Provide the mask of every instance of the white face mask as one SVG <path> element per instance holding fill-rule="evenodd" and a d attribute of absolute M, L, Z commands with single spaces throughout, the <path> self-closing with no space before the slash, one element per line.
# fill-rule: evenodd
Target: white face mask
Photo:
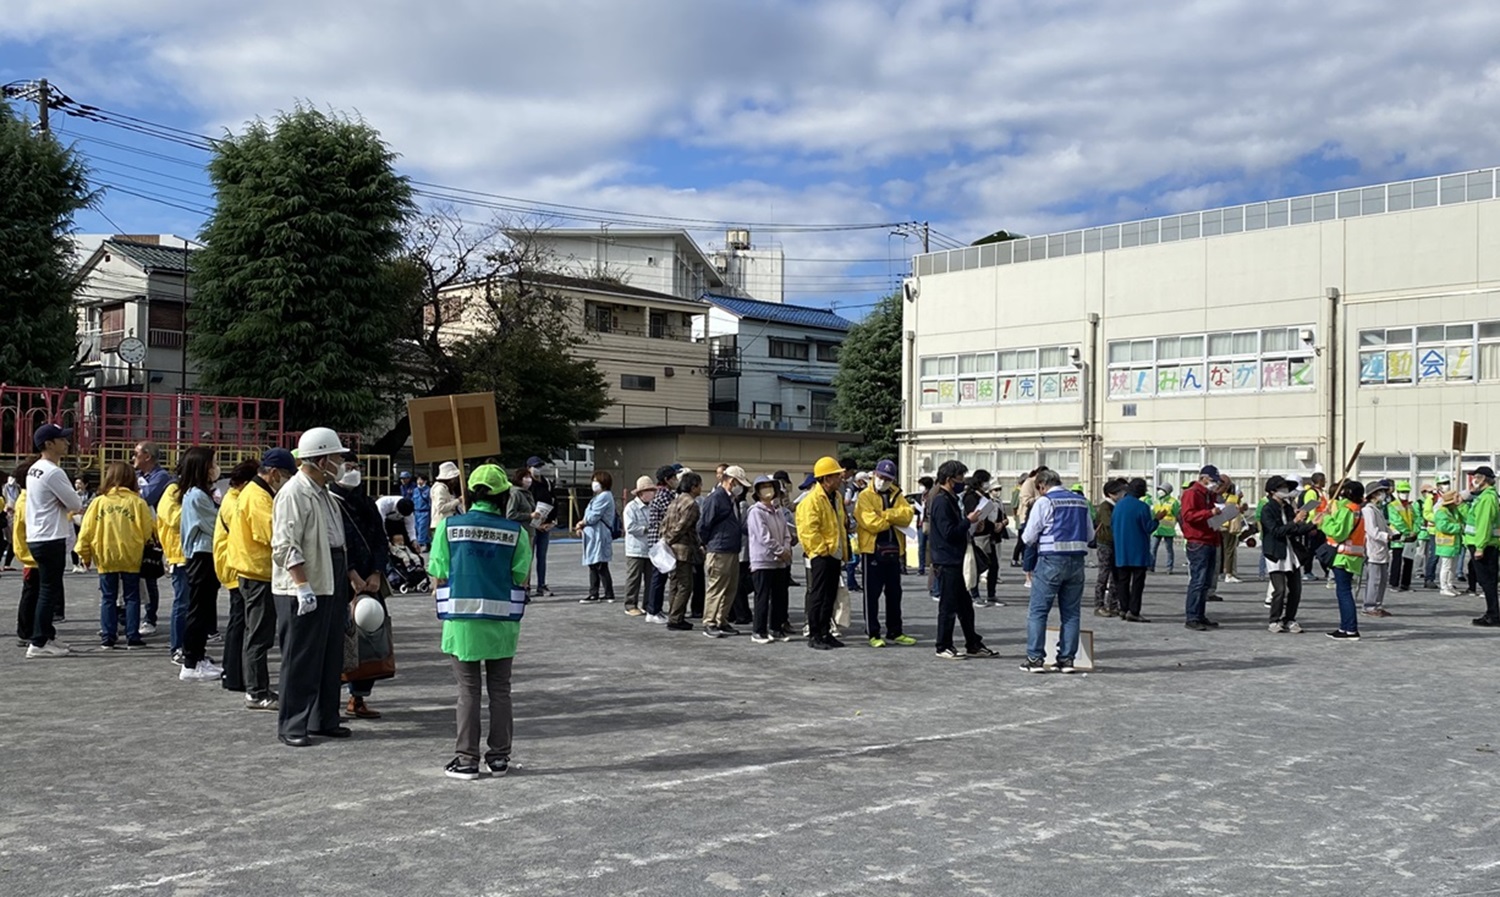
<path fill-rule="evenodd" d="M 356 468 L 346 470 L 341 473 L 338 480 L 339 484 L 347 488 L 358 488 L 362 482 L 362 474 L 360 470 Z"/>
<path fill-rule="evenodd" d="M 313 460 L 314 465 L 329 478 L 336 481 L 342 474 L 341 461 L 333 456 L 324 456 Z"/>
<path fill-rule="evenodd" d="M 1281 490 L 1274 494 L 1275 498 L 1282 501 L 1286 501 L 1290 500 L 1294 493 L 1290 490 Z"/>
<path fill-rule="evenodd" d="M 591 491 L 594 493 L 598 493 L 602 491 L 602 484 L 598 481 L 592 481 L 591 484 Z"/>
<path fill-rule="evenodd" d="M 521 485 L 525 488 L 530 488 L 533 482 L 532 477 L 528 476 L 521 479 Z"/>
<path fill-rule="evenodd" d="M 889 491 L 892 482 L 883 478 L 877 477 L 875 480 L 875 487 L 877 491 L 884 492 Z"/>
<path fill-rule="evenodd" d="M 542 476 L 544 471 L 544 466 L 539 466 L 530 468 L 530 472 L 535 476 Z"/>
<path fill-rule="evenodd" d="M 1410 499 L 1410 492 L 1397 492 L 1397 497 L 1400 501 L 1404 502 L 1408 502 Z"/>

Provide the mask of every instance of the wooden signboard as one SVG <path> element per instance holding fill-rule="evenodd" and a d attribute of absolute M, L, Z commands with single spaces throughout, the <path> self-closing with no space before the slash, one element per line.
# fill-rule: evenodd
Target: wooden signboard
<path fill-rule="evenodd" d="M 429 463 L 453 460 L 463 469 L 465 459 L 500 454 L 500 445 L 496 407 L 493 393 L 481 393 L 410 399 L 406 404 L 412 432 L 414 462 Z"/>
<path fill-rule="evenodd" d="M 1458 421 L 1454 421 L 1452 425 L 1452 451 L 1456 453 L 1461 453 L 1467 450 L 1467 445 L 1469 426 L 1466 422 Z"/>

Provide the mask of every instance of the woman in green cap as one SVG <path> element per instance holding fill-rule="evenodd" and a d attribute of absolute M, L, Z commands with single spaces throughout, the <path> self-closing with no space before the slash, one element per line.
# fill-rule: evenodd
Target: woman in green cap
<path fill-rule="evenodd" d="M 500 777 L 508 772 L 513 732 L 511 671 L 527 597 L 525 588 L 532 557 L 531 542 L 523 525 L 506 517 L 507 499 L 511 484 L 502 468 L 488 463 L 477 468 L 469 478 L 470 511 L 441 519 L 435 527 L 428 572 L 436 581 L 437 616 L 443 621 L 441 651 L 450 655 L 458 687 L 456 756 L 444 769 L 449 777 L 468 780 L 479 778 L 481 680 L 489 693 L 489 735 L 484 759 L 491 775 Z"/>

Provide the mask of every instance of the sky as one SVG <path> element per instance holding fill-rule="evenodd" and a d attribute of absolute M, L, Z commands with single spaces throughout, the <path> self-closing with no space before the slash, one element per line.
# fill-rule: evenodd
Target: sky
<path fill-rule="evenodd" d="M 578 0 L 565 4 L 491 0 L 210 3 L 176 0 L 0 0 L 0 83 L 45 77 L 72 100 L 191 133 L 221 136 L 301 103 L 358 115 L 381 132 L 413 180 L 539 202 L 685 220 L 705 249 L 722 246 L 724 224 L 750 223 L 755 244 L 780 244 L 788 259 L 788 300 L 860 316 L 908 270 L 919 230 L 900 222 L 931 222 L 933 248 L 965 244 L 996 230 L 1037 234 L 1189 210 L 1494 165 L 1500 140 L 1499 4 L 1475 0 L 1420 5 L 1376 0 L 1160 0 L 1144 5 L 1091 0 L 636 0 Z M 54 115 L 55 130 L 86 156 L 104 193 L 98 209 L 79 216 L 79 231 L 196 234 L 212 201 L 202 150 L 96 122 Z M 598 226 L 554 211 L 520 216 L 531 223 Z M 458 214 L 482 223 L 496 210 L 469 205 Z M 790 230 L 797 224 L 837 225 L 838 230 Z"/>

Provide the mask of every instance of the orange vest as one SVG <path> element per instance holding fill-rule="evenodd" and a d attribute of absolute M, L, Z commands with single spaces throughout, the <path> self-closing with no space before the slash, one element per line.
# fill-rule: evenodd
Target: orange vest
<path fill-rule="evenodd" d="M 1347 509 L 1354 515 L 1355 525 L 1349 536 L 1342 542 L 1335 542 L 1331 537 L 1327 540 L 1330 545 L 1334 545 L 1340 555 L 1363 557 L 1366 555 L 1366 542 L 1365 531 L 1361 506 L 1348 502 Z"/>

